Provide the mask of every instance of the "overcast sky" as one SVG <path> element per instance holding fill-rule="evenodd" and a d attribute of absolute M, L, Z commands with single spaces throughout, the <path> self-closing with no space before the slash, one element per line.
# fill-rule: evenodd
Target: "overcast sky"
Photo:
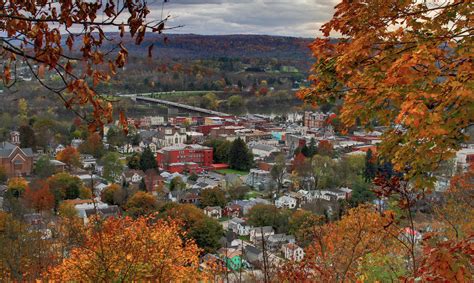
<path fill-rule="evenodd" d="M 314 37 L 320 34 L 319 30 L 320 26 L 331 18 L 336 4 L 339 0 L 169 0 L 164 7 L 164 15 L 171 15 L 172 19 L 167 26 L 185 25 L 172 33 L 219 34 L 258 34 L 281 35 L 303 37 Z M 161 18 L 161 0 L 149 1 L 152 12 L 151 18 Z"/>

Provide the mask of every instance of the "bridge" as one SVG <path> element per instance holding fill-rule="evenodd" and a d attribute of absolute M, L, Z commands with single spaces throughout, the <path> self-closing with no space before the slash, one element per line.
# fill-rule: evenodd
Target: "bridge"
<path fill-rule="evenodd" d="M 158 104 L 179 109 L 182 109 L 187 111 L 194 112 L 207 115 L 218 116 L 232 116 L 232 115 L 225 113 L 211 110 L 203 108 L 192 106 L 175 102 L 168 101 L 160 99 L 153 98 L 141 96 L 136 96 L 133 98 L 137 101 L 141 101 L 145 102 Z"/>

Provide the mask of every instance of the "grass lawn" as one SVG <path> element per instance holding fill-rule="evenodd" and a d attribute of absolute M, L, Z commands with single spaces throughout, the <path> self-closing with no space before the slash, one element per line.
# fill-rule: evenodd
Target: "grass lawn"
<path fill-rule="evenodd" d="M 264 195 L 260 192 L 255 191 L 251 191 L 249 192 L 245 195 L 245 199 L 249 199 L 254 198 L 261 197 Z"/>
<path fill-rule="evenodd" d="M 233 169 L 222 169 L 214 171 L 221 174 L 233 174 L 242 175 L 246 175 L 250 172 L 246 171 L 241 171 Z"/>

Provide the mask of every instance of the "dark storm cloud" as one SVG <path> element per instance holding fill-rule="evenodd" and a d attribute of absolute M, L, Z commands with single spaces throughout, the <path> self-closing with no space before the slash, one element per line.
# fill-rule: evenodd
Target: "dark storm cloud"
<path fill-rule="evenodd" d="M 172 19 L 167 26 L 180 25 L 185 27 L 172 31 L 180 33 L 213 34 L 263 34 L 313 37 L 320 34 L 319 29 L 322 24 L 330 19 L 334 11 L 337 0 L 231 0 L 170 0 L 164 5 L 163 15 L 171 15 Z M 152 16 L 157 18 L 161 17 L 161 2 L 157 1 L 151 4 Z"/>

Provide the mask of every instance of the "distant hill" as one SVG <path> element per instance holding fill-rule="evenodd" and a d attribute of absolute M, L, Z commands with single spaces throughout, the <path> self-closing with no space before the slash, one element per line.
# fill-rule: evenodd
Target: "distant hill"
<path fill-rule="evenodd" d="M 142 56 L 147 53 L 148 46 L 154 44 L 153 53 L 157 55 L 172 58 L 205 59 L 225 57 L 236 58 L 271 58 L 301 60 L 309 60 L 311 55 L 308 45 L 311 43 L 312 39 L 291 37 L 260 35 L 220 35 L 166 34 L 167 39 L 165 44 L 164 35 L 152 34 L 147 34 L 142 44 L 138 45 L 126 38 L 124 39 L 125 44 L 131 55 Z M 108 33 L 107 36 L 112 38 L 119 39 L 118 33 Z"/>

